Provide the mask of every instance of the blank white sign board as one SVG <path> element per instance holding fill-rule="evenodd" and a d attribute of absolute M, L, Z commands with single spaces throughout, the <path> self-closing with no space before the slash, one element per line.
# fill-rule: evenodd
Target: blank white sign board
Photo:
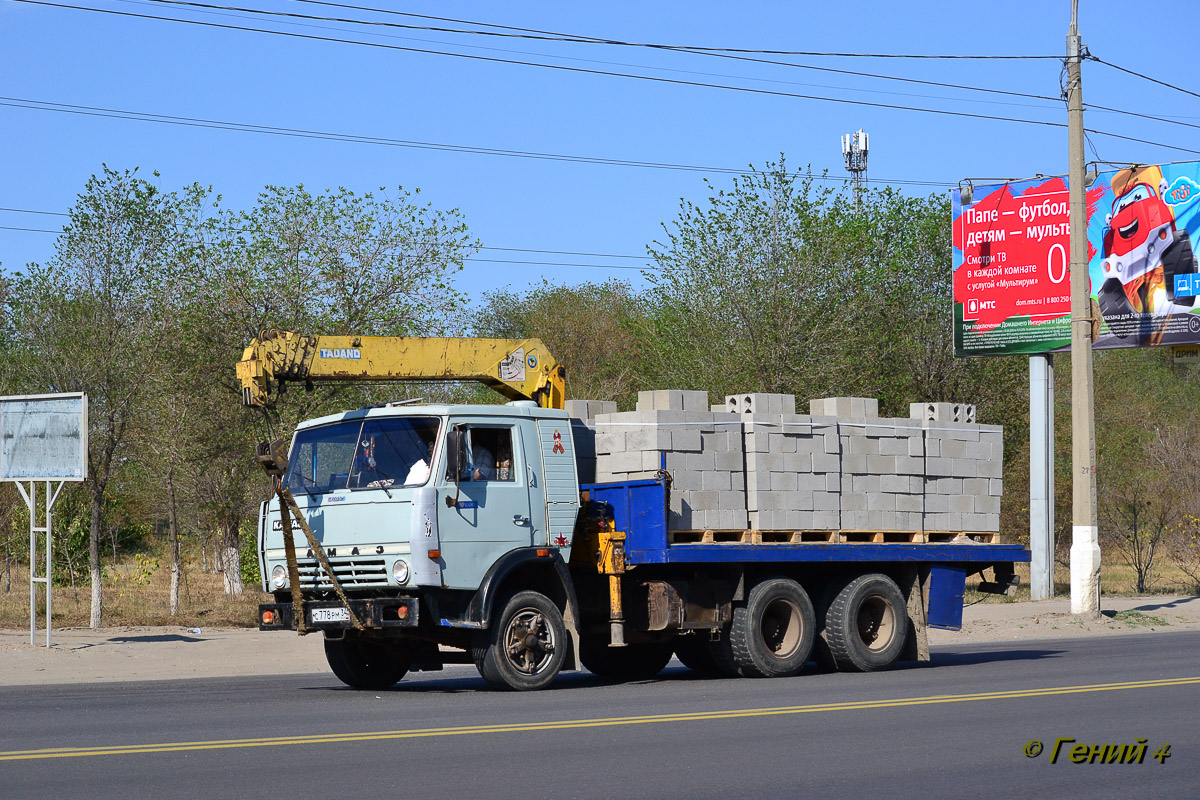
<path fill-rule="evenodd" d="M 0 481 L 84 481 L 87 475 L 87 397 L 82 393 L 0 397 Z"/>

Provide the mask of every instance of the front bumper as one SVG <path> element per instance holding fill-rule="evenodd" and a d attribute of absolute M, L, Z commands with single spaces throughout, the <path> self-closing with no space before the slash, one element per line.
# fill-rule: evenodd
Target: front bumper
<path fill-rule="evenodd" d="M 415 596 L 394 598 L 351 599 L 348 604 L 365 627 L 369 629 L 410 628 L 418 626 L 419 604 Z M 296 630 L 297 626 L 292 603 L 259 604 L 258 621 L 260 630 Z M 352 629 L 355 625 L 349 620 L 313 621 L 313 611 L 344 609 L 344 605 L 338 601 L 304 601 L 303 608 L 306 628 L 312 630 L 337 630 Z"/>

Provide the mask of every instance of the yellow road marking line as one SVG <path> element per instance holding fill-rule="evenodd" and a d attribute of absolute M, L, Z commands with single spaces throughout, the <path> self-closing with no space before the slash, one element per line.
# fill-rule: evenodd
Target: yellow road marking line
<path fill-rule="evenodd" d="M 8 761 L 244 748 L 389 740 L 464 735 L 542 731 L 620 726 L 642 724 L 720 720 L 837 711 L 845 711 L 998 700 L 1020 699 L 1073 694 L 1155 688 L 1200 684 L 1200 677 L 1190 677 L 1102 684 L 978 693 L 807 705 L 573 720 L 500 724 L 354 733 L 344 733 L 131 745 L 8 751 L 0 752 L 0 761 Z"/>

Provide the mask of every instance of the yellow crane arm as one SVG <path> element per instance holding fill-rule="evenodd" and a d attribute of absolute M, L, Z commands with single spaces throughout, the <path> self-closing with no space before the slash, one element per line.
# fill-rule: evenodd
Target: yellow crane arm
<path fill-rule="evenodd" d="M 311 336 L 289 331 L 266 330 L 245 349 L 236 371 L 242 384 L 243 404 L 254 406 L 267 405 L 272 390 L 286 381 L 307 382 L 357 381 L 451 381 L 476 380 L 491 387 L 510 399 L 532 399 L 543 407 L 563 409 L 565 397 L 565 368 L 557 363 L 540 339 L 455 338 L 364 336 Z"/>

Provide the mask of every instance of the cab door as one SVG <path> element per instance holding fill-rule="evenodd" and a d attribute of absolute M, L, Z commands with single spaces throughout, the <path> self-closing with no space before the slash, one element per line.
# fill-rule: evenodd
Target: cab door
<path fill-rule="evenodd" d="M 534 540 L 536 521 L 532 519 L 529 481 L 532 472 L 525 456 L 525 433 L 519 419 L 491 418 L 459 418 L 454 424 L 464 424 L 469 462 L 456 483 L 452 465 L 454 454 L 443 452 L 441 462 L 444 466 L 438 478 L 438 497 L 458 498 L 453 508 L 439 501 L 438 516 L 443 582 L 447 588 L 477 589 L 484 574 L 501 555 L 517 547 L 530 546 Z"/>

